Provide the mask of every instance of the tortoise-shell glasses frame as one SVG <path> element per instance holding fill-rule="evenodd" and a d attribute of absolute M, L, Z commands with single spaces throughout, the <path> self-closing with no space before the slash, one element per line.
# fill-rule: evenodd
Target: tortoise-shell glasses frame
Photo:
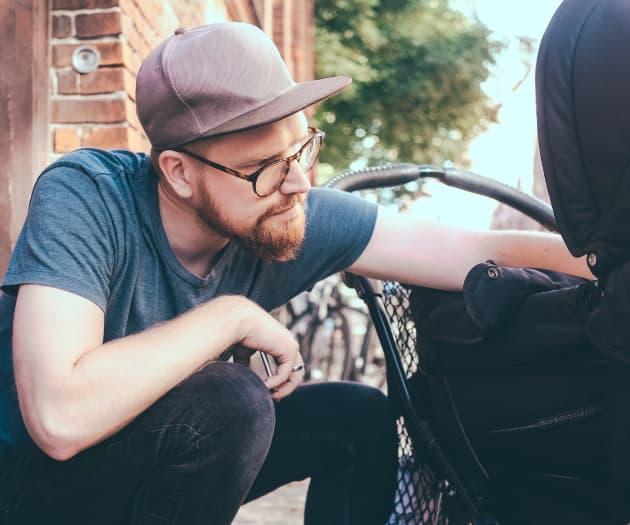
<path fill-rule="evenodd" d="M 240 171 L 220 164 L 188 150 L 183 147 L 176 148 L 172 148 L 172 151 L 183 153 L 211 167 L 241 179 L 252 183 L 253 191 L 260 197 L 265 197 L 270 195 L 276 191 L 281 186 L 289 172 L 290 165 L 295 159 L 299 164 L 303 154 L 309 146 L 315 148 L 310 152 L 310 156 L 306 158 L 307 164 L 301 166 L 305 173 L 311 169 L 318 157 L 325 135 L 323 131 L 309 125 L 309 130 L 312 134 L 296 153 L 288 157 L 280 159 L 276 159 L 266 163 L 254 172 L 249 174 Z M 264 189 L 257 186 L 258 181 L 265 170 L 268 175 L 273 173 L 272 184 L 268 188 Z M 276 173 L 273 171 L 279 168 L 281 169 Z"/>

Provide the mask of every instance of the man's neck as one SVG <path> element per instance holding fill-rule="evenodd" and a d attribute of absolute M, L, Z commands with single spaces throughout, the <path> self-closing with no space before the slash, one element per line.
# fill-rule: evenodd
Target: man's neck
<path fill-rule="evenodd" d="M 194 210 L 184 205 L 163 182 L 159 181 L 157 187 L 159 209 L 163 227 L 172 251 L 183 266 L 198 277 L 206 277 L 213 265 L 214 258 L 228 245 L 229 240 L 210 229 L 202 223 Z"/>

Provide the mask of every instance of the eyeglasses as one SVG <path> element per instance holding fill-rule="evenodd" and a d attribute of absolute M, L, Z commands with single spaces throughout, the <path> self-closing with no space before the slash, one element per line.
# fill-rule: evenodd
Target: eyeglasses
<path fill-rule="evenodd" d="M 325 135 L 323 131 L 313 127 L 308 127 L 312 135 L 296 153 L 286 158 L 273 160 L 265 164 L 253 173 L 249 174 L 224 166 L 183 148 L 177 148 L 172 151 L 184 153 L 209 166 L 252 183 L 253 190 L 259 197 L 266 197 L 275 192 L 283 183 L 289 173 L 291 161 L 296 160 L 305 173 L 311 169 L 318 157 Z"/>

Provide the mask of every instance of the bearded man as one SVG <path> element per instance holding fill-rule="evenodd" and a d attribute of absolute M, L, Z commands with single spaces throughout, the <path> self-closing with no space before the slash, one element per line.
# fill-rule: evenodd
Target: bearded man
<path fill-rule="evenodd" d="M 151 154 L 81 149 L 54 162 L 41 175 L 34 187 L 27 217 L 4 278 L 0 300 L 0 340 L 3 361 L 0 370 L 0 515 L 13 524 L 229 524 L 242 504 L 290 481 L 311 478 L 305 513 L 307 525 L 383 525 L 392 510 L 397 467 L 396 432 L 387 398 L 378 390 L 351 382 L 300 385 L 304 372 L 298 346 L 291 334 L 267 313 L 329 275 L 345 269 L 364 275 L 447 289 L 460 289 L 468 269 L 486 258 L 508 266 L 535 266 L 588 275 L 584 261 L 573 259 L 557 235 L 465 232 L 383 211 L 355 196 L 310 186 L 308 177 L 325 135 L 308 125 L 303 109 L 340 91 L 351 82 L 346 76 L 295 84 L 272 41 L 256 27 L 239 23 L 218 23 L 174 34 L 150 53 L 138 73 L 136 99 L 139 118 L 152 145 Z M 264 382 L 242 363 L 255 351 L 266 353 L 278 362 L 277 372 Z M 236 363 L 224 359 L 237 347 Z"/>

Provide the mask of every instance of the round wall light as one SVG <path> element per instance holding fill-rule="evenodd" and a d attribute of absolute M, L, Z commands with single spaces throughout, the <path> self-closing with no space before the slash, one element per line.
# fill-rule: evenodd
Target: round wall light
<path fill-rule="evenodd" d="M 84 45 L 75 49 L 72 55 L 72 66 L 78 73 L 85 74 L 93 71 L 98 68 L 100 61 L 100 53 L 96 47 L 89 45 Z"/>

